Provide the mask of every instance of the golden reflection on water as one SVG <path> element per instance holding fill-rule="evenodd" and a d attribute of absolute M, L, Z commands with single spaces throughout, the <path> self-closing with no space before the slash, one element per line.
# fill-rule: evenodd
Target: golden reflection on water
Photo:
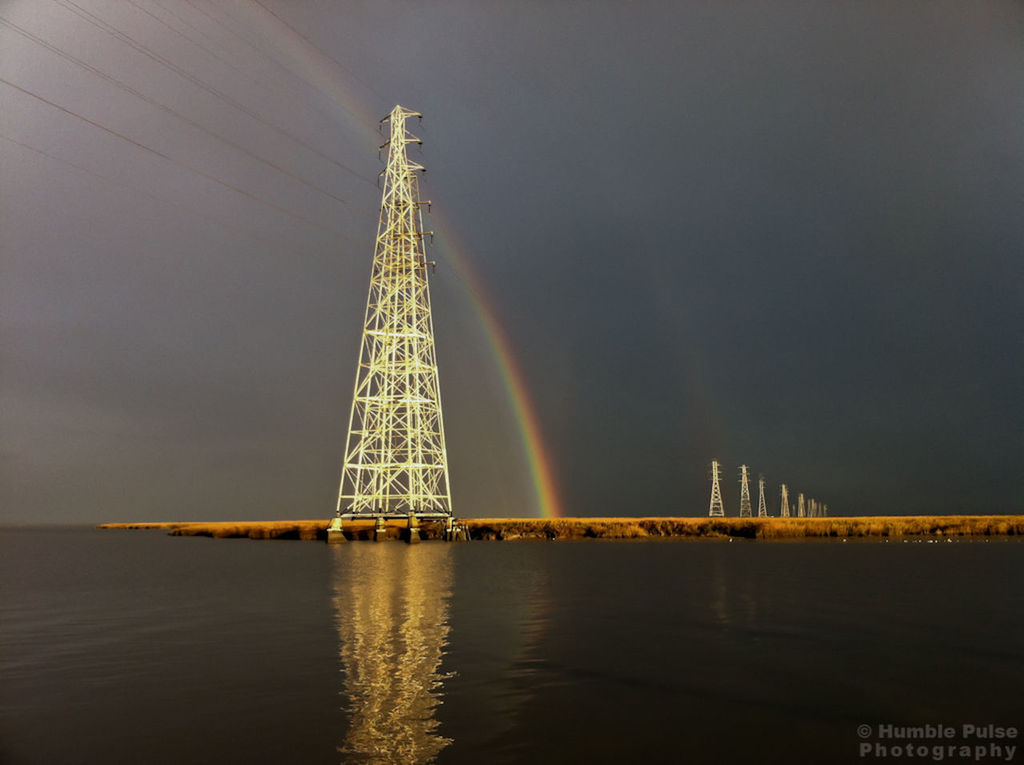
<path fill-rule="evenodd" d="M 453 575 L 452 546 L 428 543 L 412 547 L 393 543 L 376 544 L 354 543 L 333 548 L 333 599 L 339 635 L 341 663 L 349 724 L 347 733 L 339 749 L 345 762 L 415 763 L 433 760 L 452 740 L 439 735 L 435 711 L 440 702 L 443 680 L 440 667 L 449 631 L 449 605 Z"/>
<path fill-rule="evenodd" d="M 764 598 L 756 589 L 757 583 L 742 576 L 737 576 L 730 570 L 728 562 L 716 557 L 710 567 L 710 607 L 715 621 L 726 627 L 748 627 L 757 622 L 759 614 L 759 600 L 763 602 Z"/>

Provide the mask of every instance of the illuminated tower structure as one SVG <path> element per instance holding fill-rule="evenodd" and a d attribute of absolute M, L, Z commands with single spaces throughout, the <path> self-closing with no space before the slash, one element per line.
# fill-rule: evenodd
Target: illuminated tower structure
<path fill-rule="evenodd" d="M 711 462 L 712 470 L 712 488 L 709 512 L 709 517 L 724 517 L 724 507 L 720 487 L 720 463 L 716 460 Z"/>
<path fill-rule="evenodd" d="M 759 475 L 758 484 L 759 482 L 759 494 L 758 513 L 758 517 L 767 517 L 767 511 L 765 497 L 765 479 L 763 475 Z"/>
<path fill-rule="evenodd" d="M 788 488 L 786 484 L 781 484 L 780 516 L 781 517 L 790 517 L 790 508 L 789 503 Z"/>
<path fill-rule="evenodd" d="M 748 478 L 748 466 L 740 465 L 741 477 L 741 490 L 740 509 L 739 513 L 740 517 L 752 517 L 752 511 Z"/>
<path fill-rule="evenodd" d="M 422 115 L 398 105 L 380 123 L 390 125 L 390 138 L 381 148 L 388 147 L 378 228 L 335 519 L 331 526 L 340 532 L 342 518 L 409 518 L 411 527 L 417 518 L 451 518 L 452 507 L 428 282 L 428 262 L 425 255 L 422 217 L 418 186 L 418 173 L 426 169 L 408 158 L 407 144 L 422 142 L 406 129 L 407 119 Z"/>
<path fill-rule="evenodd" d="M 798 494 L 798 506 L 797 513 L 798 517 L 805 517 L 805 500 L 804 495 L 802 492 Z"/>

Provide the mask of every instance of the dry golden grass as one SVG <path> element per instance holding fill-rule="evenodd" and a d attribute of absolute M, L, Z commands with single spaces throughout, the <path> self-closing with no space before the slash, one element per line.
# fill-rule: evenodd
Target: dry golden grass
<path fill-rule="evenodd" d="M 808 538 L 1003 536 L 1024 535 L 1024 516 L 985 515 L 981 516 L 894 516 L 803 518 L 724 518 L 690 517 L 513 519 L 464 519 L 460 522 L 469 530 L 471 538 L 484 540 L 559 539 L 726 538 L 732 537 L 764 540 Z M 225 538 L 326 540 L 327 520 L 303 520 L 299 521 L 120 523 L 101 524 L 99 529 L 167 529 L 171 535 Z M 371 539 L 375 522 L 368 520 L 345 523 L 346 536 L 353 539 Z M 440 523 L 421 522 L 421 536 L 425 539 L 440 538 L 442 528 Z M 388 521 L 388 538 L 399 538 L 406 525 L 404 521 Z"/>
<path fill-rule="evenodd" d="M 151 523 L 109 523 L 98 526 L 99 529 L 165 529 L 175 536 L 206 536 L 218 538 L 230 538 L 245 537 L 255 539 L 299 539 L 306 540 L 325 539 L 327 522 L 318 520 L 299 521 L 235 522 L 173 522 Z"/>
<path fill-rule="evenodd" d="M 289 539 L 309 541 L 326 539 L 327 520 L 298 520 L 294 521 L 189 522 L 129 523 L 113 523 L 101 524 L 95 528 L 110 530 L 142 530 L 165 529 L 173 536 L 202 536 L 218 538 Z M 375 524 L 373 520 L 346 522 L 345 532 L 349 539 L 372 539 Z M 387 522 L 388 538 L 398 539 L 407 526 L 405 521 L 392 520 Z M 420 524 L 422 538 L 439 538 L 442 529 L 431 523 L 425 521 Z"/>
<path fill-rule="evenodd" d="M 474 539 L 580 539 L 590 538 L 625 539 L 660 537 L 779 539 L 832 537 L 837 538 L 921 536 L 1007 536 L 1024 534 L 1024 516 L 880 516 L 876 517 L 783 518 L 719 518 L 697 517 L 508 519 L 468 519 L 464 521 Z"/>

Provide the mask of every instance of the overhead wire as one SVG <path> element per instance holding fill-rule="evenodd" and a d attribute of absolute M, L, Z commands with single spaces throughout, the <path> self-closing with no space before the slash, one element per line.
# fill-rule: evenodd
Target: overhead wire
<path fill-rule="evenodd" d="M 67 165 L 80 172 L 87 174 L 113 186 L 123 188 L 135 194 L 139 194 L 159 203 L 169 205 L 233 232 L 240 233 L 253 239 L 277 247 L 294 247 L 294 242 L 290 240 L 275 241 L 252 230 L 229 224 L 222 220 L 176 201 L 163 198 L 139 186 L 110 177 L 82 165 L 10 136 L 0 133 L 0 138 L 56 162 Z"/>
<path fill-rule="evenodd" d="M 108 133 L 164 160 L 203 177 L 256 202 L 329 233 L 347 238 L 345 234 L 331 227 L 274 203 L 180 160 L 174 158 L 152 147 L 146 145 L 128 136 L 48 99 L 43 96 L 6 79 L 0 76 L 0 82 L 60 111 Z"/>
<path fill-rule="evenodd" d="M 263 56 L 280 70 L 303 85 L 309 85 L 306 81 L 299 77 L 275 57 L 268 55 L 250 39 L 215 16 L 200 7 L 190 0 L 183 0 L 184 4 L 211 21 L 215 25 L 225 30 L 228 34 L 237 39 L 247 46 L 259 56 Z"/>
<path fill-rule="evenodd" d="M 385 103 L 386 99 L 375 88 L 356 76 L 339 61 L 334 57 L 323 51 L 301 32 L 280 15 L 271 10 L 260 0 L 251 0 L 249 1 L 258 6 L 276 19 L 293 33 L 306 43 L 309 47 L 321 56 L 331 61 L 342 71 L 346 73 L 349 77 L 357 82 L 375 95 Z"/>
<path fill-rule="evenodd" d="M 15 24 L 1 15 L 0 22 L 24 37 L 70 62 L 111 83 L 139 99 L 173 115 L 184 122 L 209 135 L 229 145 L 254 160 L 271 168 L 316 191 L 325 195 L 369 219 L 376 219 L 377 216 L 357 207 L 328 190 L 308 181 L 297 174 L 251 151 L 243 146 L 195 121 L 172 108 L 140 92 L 120 80 L 85 62 Z"/>
<path fill-rule="evenodd" d="M 127 0 L 130 4 L 149 16 L 176 34 L 189 43 L 198 48 L 256 86 L 278 97 L 282 95 L 294 98 L 294 90 L 287 88 L 276 87 L 254 76 L 250 71 L 251 67 L 243 68 L 236 65 L 207 45 L 173 26 L 145 7 L 141 5 L 135 0 Z M 210 39 L 208 35 L 185 18 L 172 10 L 152 0 L 154 7 L 174 18 L 183 25 L 205 38 Z M 302 101 L 304 105 L 326 120 L 331 121 L 333 118 L 322 110 L 316 103 L 309 103 Z M 302 84 L 306 84 L 304 80 L 297 78 Z M 286 74 L 292 74 L 285 69 Z M 275 59 L 268 59 L 276 63 Z"/>
<path fill-rule="evenodd" d="M 376 180 L 369 178 L 328 155 L 297 136 L 265 119 L 257 113 L 155 52 L 140 43 L 133 38 L 96 15 L 84 9 L 72 0 L 52 0 L 97 28 L 169 69 L 197 87 L 211 94 L 274 131 L 354 176 L 369 183 L 376 185 Z"/>
<path fill-rule="evenodd" d="M 242 34 L 239 30 L 195 4 L 192 0 L 182 0 L 187 5 L 233 37 L 240 41 L 258 56 L 263 57 L 272 63 L 283 73 L 305 87 L 311 87 L 309 81 L 295 72 L 275 56 L 270 54 L 249 36 Z M 348 75 L 362 84 L 362 82 L 345 70 Z M 369 91 L 376 93 L 372 88 L 366 86 Z M 225 17 L 234 21 L 233 17 L 229 15 Z M 316 88 L 312 87 L 313 91 L 320 94 Z M 195 25 L 188 25 L 195 30 Z"/>

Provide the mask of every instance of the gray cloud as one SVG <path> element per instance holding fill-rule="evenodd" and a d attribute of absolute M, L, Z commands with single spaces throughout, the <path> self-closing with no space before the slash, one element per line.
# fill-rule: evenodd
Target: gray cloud
<path fill-rule="evenodd" d="M 828 502 L 837 513 L 1023 511 L 1017 467 L 1024 456 L 1024 315 L 1020 38 L 1024 15 L 1016 3 L 492 3 L 184 3 L 177 0 L 18 2 L 0 6 L 0 120 L 0 406 L 0 520 L 87 521 L 106 519 L 327 517 L 334 503 L 379 199 L 373 121 L 397 102 L 423 110 L 425 190 L 455 230 L 436 220 L 439 266 L 432 289 L 457 513 L 528 515 L 535 507 L 528 467 L 498 368 L 447 245 L 461 241 L 515 350 L 536 406 L 567 507 L 572 514 L 701 513 L 706 503 L 705 464 L 717 455 L 731 470 L 741 462 Z"/>

